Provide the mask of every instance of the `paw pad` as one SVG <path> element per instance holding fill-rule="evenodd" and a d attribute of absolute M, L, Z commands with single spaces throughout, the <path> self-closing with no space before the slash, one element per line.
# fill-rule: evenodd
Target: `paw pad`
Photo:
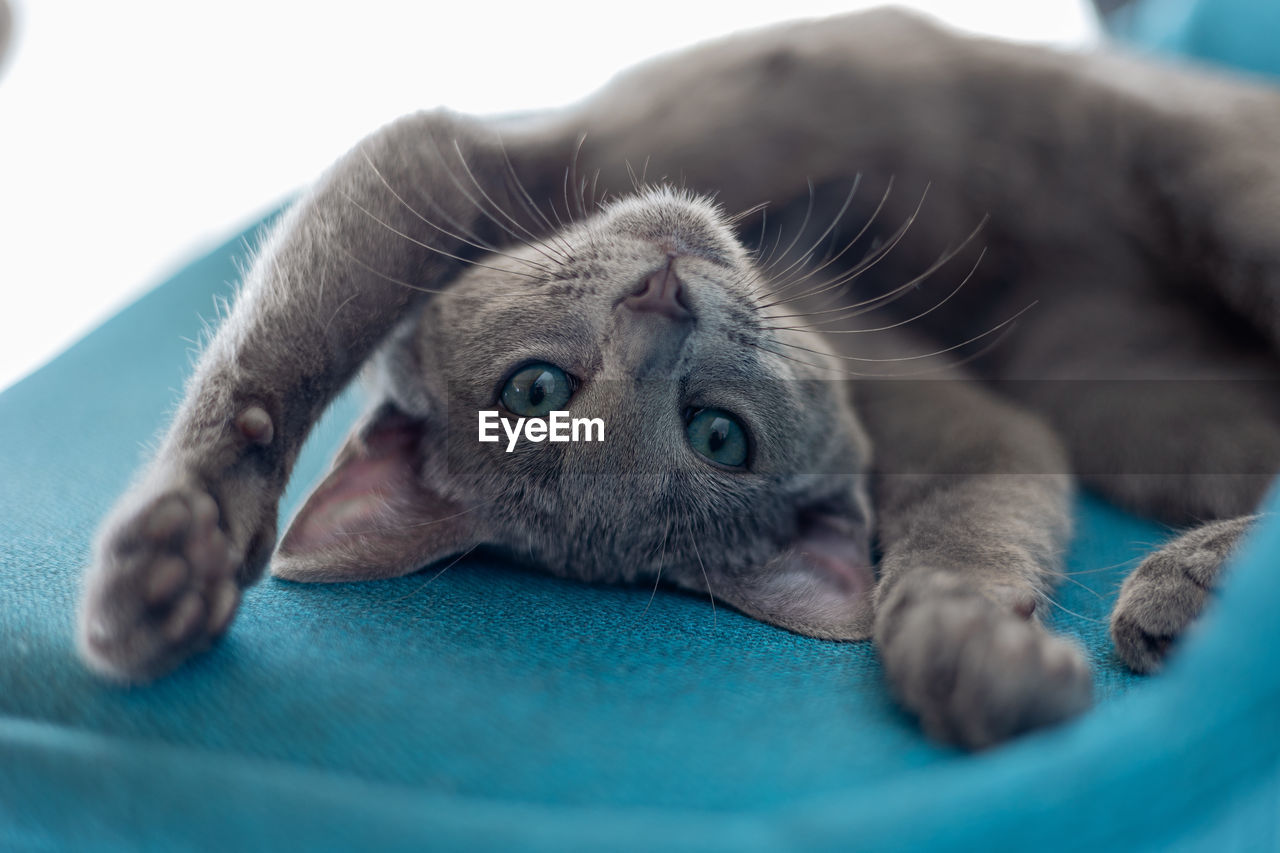
<path fill-rule="evenodd" d="M 220 512 L 216 501 L 204 491 L 179 488 L 152 499 L 103 538 L 95 568 L 89 575 L 81 616 L 81 651 L 87 662 L 101 673 L 123 681 L 143 680 L 163 673 L 225 632 L 241 599 L 235 575 L 242 558 L 219 525 Z"/>

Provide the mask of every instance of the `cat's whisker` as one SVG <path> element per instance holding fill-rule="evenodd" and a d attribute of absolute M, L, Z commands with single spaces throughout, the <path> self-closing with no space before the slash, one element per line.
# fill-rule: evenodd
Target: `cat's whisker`
<path fill-rule="evenodd" d="M 827 227 L 816 239 L 807 251 L 803 253 L 787 267 L 777 273 L 776 278 L 788 282 L 782 287 L 789 288 L 811 276 L 833 262 L 829 259 L 797 281 L 789 281 L 789 277 L 795 268 L 806 263 L 817 249 L 835 229 L 852 203 L 861 182 L 861 174 L 857 174 L 852 183 L 851 188 L 838 212 Z"/>
<path fill-rule="evenodd" d="M 757 261 L 757 265 L 760 269 L 764 278 L 768 279 L 767 270 L 775 264 L 774 258 L 781 244 L 783 237 L 783 233 L 785 226 L 785 218 L 779 223 L 776 235 L 768 255 L 761 261 Z M 763 253 L 763 243 L 760 251 Z M 764 239 L 767 239 L 767 234 Z"/>
<path fill-rule="evenodd" d="M 825 334 L 857 334 L 881 332 L 906 326 L 917 321 L 939 309 L 964 288 L 974 276 L 986 253 L 985 247 L 980 253 L 974 264 L 958 285 L 941 299 L 929 307 L 913 316 L 890 324 L 872 328 L 858 329 L 815 329 L 814 327 L 840 321 L 849 317 L 838 317 L 821 320 L 811 324 L 806 324 L 803 328 Z M 944 260 L 916 280 L 922 281 L 947 262 Z M 774 327 L 765 325 L 763 329 L 793 329 L 797 327 Z"/>
<path fill-rule="evenodd" d="M 438 294 L 444 291 L 412 284 L 386 274 L 374 268 L 352 254 L 339 244 L 332 245 L 350 261 L 360 266 L 369 272 L 390 283 L 398 285 L 415 291 L 432 294 Z"/>
<path fill-rule="evenodd" d="M 523 225 L 519 220 L 512 216 L 490 196 L 488 192 L 477 178 L 467 162 L 459 142 L 455 138 L 453 145 L 459 161 L 467 176 L 480 194 L 490 205 L 497 212 L 515 228 L 519 229 L 528 239 L 520 237 L 510 228 L 504 227 L 494 218 L 495 224 L 499 224 L 508 234 L 542 254 L 554 263 L 558 261 L 539 246 L 544 245 L 541 237 Z M 484 212 L 483 207 L 478 206 Z"/>
<path fill-rule="evenodd" d="M 398 529 L 407 529 L 425 527 L 453 520 L 468 514 L 487 507 L 504 497 L 506 493 L 503 493 L 447 516 L 409 524 L 400 526 Z"/>
<path fill-rule="evenodd" d="M 743 300 L 748 303 L 747 307 L 750 308 L 753 296 L 767 286 L 768 282 L 761 277 L 751 264 L 744 269 L 737 271 L 730 280 L 729 287 L 734 290 L 739 290 L 743 295 Z M 743 322 L 748 324 L 753 328 L 759 329 L 760 319 L 752 309 L 747 317 L 743 318 Z"/>
<path fill-rule="evenodd" d="M 538 248 L 497 217 L 469 191 L 451 168 L 444 168 L 443 171 L 460 195 L 470 202 L 474 209 L 515 242 L 525 245 L 535 250 Z M 475 184 L 476 179 L 466 162 L 456 138 L 453 143 L 460 164 Z M 442 165 L 447 162 L 447 158 L 433 138 L 427 137 Z M 508 214 L 495 204 L 495 208 L 501 213 L 509 218 Z M 536 241 L 538 237 L 525 229 L 531 238 Z M 554 265 L 559 263 L 554 259 L 548 258 Z"/>
<path fill-rule="evenodd" d="M 337 306 L 332 313 L 323 330 L 323 334 L 327 337 L 329 333 L 333 323 L 343 308 L 354 300 L 358 294 L 352 293 Z"/>
<path fill-rule="evenodd" d="M 894 182 L 894 176 L 890 175 L 887 181 L 886 188 L 876 207 L 869 216 L 864 224 L 852 238 L 846 242 L 839 252 L 812 272 L 798 280 L 804 281 L 814 274 L 842 257 L 856 245 L 877 220 L 893 190 Z M 781 283 L 772 289 L 776 293 L 784 292 L 791 283 Z"/>
<path fill-rule="evenodd" d="M 804 292 L 759 305 L 757 310 L 766 310 L 779 304 L 810 298 L 841 287 L 862 275 L 890 254 L 895 247 L 903 240 L 918 217 L 926 199 L 929 187 L 926 186 L 917 207 L 887 243 L 876 249 L 866 258 L 858 263 L 850 270 L 824 283 L 819 284 Z"/>
<path fill-rule="evenodd" d="M 594 209 L 598 209 L 602 206 L 603 196 L 597 201 L 597 195 L 599 179 L 601 175 L 601 169 L 596 169 L 592 178 L 590 198 L 592 203 L 591 205 Z"/>
<path fill-rule="evenodd" d="M 1057 608 L 1067 614 L 1083 621 L 1095 624 L 1108 625 L 1110 620 L 1087 617 L 1068 608 L 1056 601 L 1049 595 L 1045 595 L 1044 600 L 1052 606 Z"/>
<path fill-rule="evenodd" d="M 570 223 L 566 223 L 561 216 L 558 208 L 554 199 L 551 202 L 551 209 L 552 215 L 556 221 L 558 229 L 562 231 L 567 230 Z"/>
<path fill-rule="evenodd" d="M 358 537 L 402 532 L 408 530 L 428 527 L 454 520 L 468 514 L 488 507 L 504 497 L 508 492 L 504 492 L 486 500 L 478 502 L 464 509 L 449 515 L 423 521 L 403 524 L 368 526 L 355 530 L 345 530 L 337 532 L 337 535 L 348 537 Z M 386 509 L 385 502 L 382 508 Z"/>
<path fill-rule="evenodd" d="M 392 186 L 367 153 L 362 148 L 360 152 L 366 164 L 382 184 L 401 205 L 413 215 L 434 229 L 483 251 L 491 252 L 497 250 L 496 246 L 481 238 L 472 231 L 462 228 L 455 222 L 449 222 L 452 226 L 466 232 L 465 238 L 455 233 L 447 231 L 434 222 L 428 219 L 420 212 L 405 200 L 401 194 Z M 428 197 L 427 202 L 438 209 L 434 202 Z"/>
<path fill-rule="evenodd" d="M 969 364 L 976 361 L 997 348 L 1013 331 L 1016 327 L 1017 323 L 1012 323 L 980 348 L 959 358 L 950 361 L 934 370 L 927 369 L 919 371 L 909 371 L 896 374 L 896 376 L 907 377 L 922 375 L 926 375 L 933 372 L 949 371 Z"/>
<path fill-rule="evenodd" d="M 887 242 L 875 247 L 863 260 L 848 270 L 821 283 L 812 286 L 806 291 L 795 294 L 785 294 L 787 288 L 795 285 L 771 286 L 769 296 L 771 301 L 753 305 L 757 311 L 764 311 L 777 306 L 817 297 L 825 293 L 832 293 L 828 300 L 838 298 L 842 289 L 872 268 L 890 253 L 904 237 L 913 220 L 909 219 Z M 833 307 L 825 310 L 835 311 L 841 308 Z"/>
<path fill-rule="evenodd" d="M 925 281 L 964 250 L 983 228 L 987 221 L 986 217 L 960 244 L 946 251 L 922 273 L 902 284 L 886 292 L 864 300 L 839 307 L 787 314 L 761 314 L 763 318 L 770 320 L 812 317 L 834 314 L 835 316 L 821 322 L 806 325 L 811 326 L 857 317 L 888 305 Z M 958 289 L 943 299 L 945 303 Z M 965 277 L 966 282 L 973 274 L 973 270 Z M 979 259 L 979 263 L 986 252 L 985 247 Z"/>
<path fill-rule="evenodd" d="M 1065 573 L 1060 572 L 1056 576 L 1076 585 L 1076 586 L 1101 600 L 1105 600 L 1108 596 L 1095 590 L 1084 583 L 1076 579 Z"/>
<path fill-rule="evenodd" d="M 691 527 L 686 516 L 685 522 L 686 528 L 686 533 L 692 546 L 700 568 L 708 594 L 710 600 L 713 618 L 713 631 L 718 627 L 717 620 L 717 613 L 714 595 L 709 579 L 709 577 L 697 546 L 697 537 L 693 535 Z"/>
<path fill-rule="evenodd" d="M 960 358 L 949 360 L 942 364 L 932 365 L 916 370 L 894 370 L 890 372 L 862 372 L 830 364 L 821 364 L 789 355 L 751 341 L 741 341 L 745 344 L 780 358 L 819 370 L 856 378 L 902 379 L 942 374 L 963 366 L 982 357 L 999 346 L 1013 330 L 1020 314 L 1035 306 L 1035 302 L 1017 314 L 982 334 L 948 348 L 931 353 L 905 357 L 900 359 L 863 359 L 867 361 L 890 364 L 933 357 L 958 349 L 983 337 L 999 331 L 994 338 L 978 349 Z M 792 344 L 773 338 L 771 342 L 818 355 L 843 359 L 852 358 L 826 353 Z"/>
<path fill-rule="evenodd" d="M 637 193 L 641 192 L 643 188 L 640 182 L 632 164 L 629 159 L 624 159 L 624 168 L 631 183 L 633 192 Z"/>
<path fill-rule="evenodd" d="M 345 193 L 342 193 L 346 200 L 374 221 L 393 233 L 420 247 L 470 266 L 480 267 L 497 271 L 506 274 L 518 275 L 540 282 L 545 282 L 545 277 L 515 270 L 507 269 L 486 264 L 451 253 L 410 236 L 390 225 Z M 402 285 L 421 292 L 438 293 L 443 291 L 413 285 L 380 273 L 339 246 L 336 247 L 346 256 L 370 271 L 391 282 Z"/>
<path fill-rule="evenodd" d="M 815 363 L 783 353 L 754 343 L 746 342 L 748 345 L 779 358 L 814 369 L 842 377 L 858 379 L 893 379 L 935 375 L 966 363 L 966 358 L 940 365 L 931 366 L 917 370 L 896 370 L 892 372 L 870 372 L 854 370 L 843 366 Z"/>
<path fill-rule="evenodd" d="M 1126 575 L 1139 563 L 1146 557 L 1136 557 L 1106 566 L 1092 568 L 1069 572 L 1064 571 L 1060 574 L 1072 576 L 1078 576 L 1123 570 Z"/>
<path fill-rule="evenodd" d="M 585 131 L 579 134 L 569 165 L 565 172 L 563 184 L 563 190 L 566 209 L 566 214 L 571 220 L 575 219 L 573 206 L 570 200 L 569 189 L 571 181 L 576 184 L 577 176 L 577 163 L 587 135 Z M 583 218 L 586 213 L 582 210 L 581 199 L 579 200 L 577 219 Z"/>
<path fill-rule="evenodd" d="M 518 263 L 522 263 L 547 275 L 553 274 L 553 269 L 529 259 L 520 257 L 500 250 L 485 241 L 479 241 L 480 238 L 470 239 L 448 230 L 427 218 L 413 207 L 392 187 L 365 153 L 365 160 L 386 188 L 407 210 L 424 223 L 438 232 L 479 250 L 491 254 L 507 258 Z M 558 263 L 557 259 L 551 257 L 532 244 L 525 243 L 531 248 L 538 251 L 553 263 Z M 476 235 L 468 233 L 472 238 Z M 432 203 L 434 207 L 439 207 Z"/>
<path fill-rule="evenodd" d="M 500 134 L 498 140 L 508 176 L 518 191 L 518 198 L 521 199 L 526 211 L 530 213 L 548 229 L 548 241 L 553 242 L 558 253 L 566 264 L 574 259 L 572 250 L 568 243 L 533 199 L 517 173 Z"/>
<path fill-rule="evenodd" d="M 768 208 L 767 204 L 761 209 L 761 220 L 760 235 L 755 247 L 750 254 L 750 258 L 752 266 L 758 268 L 761 266 L 761 261 L 767 236 L 767 218 Z M 765 281 L 762 275 L 760 280 Z"/>
<path fill-rule="evenodd" d="M 647 615 L 652 604 L 655 599 L 658 590 L 665 561 L 666 547 L 671 525 L 671 517 L 668 516 L 661 547 L 662 551 L 659 562 L 658 570 L 650 597 L 642 614 L 641 618 Z"/>
<path fill-rule="evenodd" d="M 809 288 L 799 293 L 789 294 L 785 292 L 791 285 L 781 289 L 773 288 L 774 301 L 757 306 L 759 310 L 765 310 L 785 303 L 816 298 L 825 294 L 831 294 L 824 300 L 828 303 L 838 299 L 847 286 L 874 267 L 890 254 L 905 237 L 916 220 L 920 211 L 919 207 L 908 217 L 895 233 L 884 243 L 874 243 L 868 254 L 851 268 Z M 840 306 L 834 305 L 827 309 L 831 311 L 840 310 Z"/>
<path fill-rule="evenodd" d="M 860 372 L 834 365 L 825 365 L 812 362 L 780 352 L 765 346 L 749 341 L 742 341 L 747 345 L 753 347 L 776 357 L 802 365 L 817 370 L 840 374 L 845 376 L 857 378 L 877 378 L 879 374 Z"/>
<path fill-rule="evenodd" d="M 1038 304 L 1038 301 L 1031 303 L 1000 323 L 981 333 L 973 336 L 962 342 L 928 353 L 884 358 L 831 354 L 777 339 L 776 343 L 796 349 L 848 361 L 867 363 L 897 363 L 931 358 L 954 351 L 993 334 L 1015 322 L 1019 318 Z"/>
<path fill-rule="evenodd" d="M 760 328 L 767 328 L 766 323 L 772 321 L 793 319 L 799 321 L 796 326 L 785 326 L 773 327 L 780 329 L 792 329 L 796 328 L 821 333 L 826 331 L 816 328 L 827 323 L 851 319 L 879 310 L 903 298 L 907 293 L 936 269 L 932 267 L 925 273 L 883 293 L 845 306 L 783 315 L 762 315 L 758 318 L 761 322 Z M 837 316 L 814 322 L 802 322 L 806 317 L 824 317 L 829 313 Z"/>
<path fill-rule="evenodd" d="M 805 214 L 791 241 L 776 262 L 772 262 L 765 267 L 763 271 L 766 275 L 771 275 L 775 264 L 783 262 L 791 253 L 807 228 L 812 215 L 815 203 L 815 190 L 812 180 L 807 180 L 808 194 L 808 200 Z"/>
<path fill-rule="evenodd" d="M 756 213 L 764 211 L 769 205 L 769 201 L 758 203 L 726 217 L 726 221 L 732 224 L 736 224 Z"/>
<path fill-rule="evenodd" d="M 576 196 L 578 203 L 581 218 L 586 218 L 587 214 L 587 208 L 595 206 L 588 202 L 587 192 L 588 184 L 587 176 L 583 176 L 579 181 Z"/>
<path fill-rule="evenodd" d="M 366 161 L 387 187 L 407 208 L 430 226 L 483 251 L 497 252 L 497 247 L 491 242 L 479 236 L 474 229 L 458 222 L 445 209 L 429 196 L 424 198 L 431 205 L 436 215 L 440 216 L 456 232 L 461 232 L 465 238 L 456 233 L 444 232 L 438 224 L 428 219 L 402 199 L 383 177 L 366 153 L 362 151 Z M 529 248 L 540 251 L 538 246 L 522 238 L 495 220 L 460 183 L 451 167 L 443 170 L 458 191 L 480 212 L 488 219 L 496 224 L 516 242 L 524 245 Z M 439 161 L 443 164 L 446 159 L 438 144 L 432 139 L 431 144 Z M 553 264 L 558 261 L 548 257 Z M 519 259 L 526 263 L 532 263 L 523 259 Z M 461 161 L 465 167 L 465 160 Z"/>
<path fill-rule="evenodd" d="M 450 569 L 471 555 L 479 546 L 475 545 L 459 555 L 438 571 L 433 574 L 419 586 L 399 597 L 388 601 L 393 604 L 405 601 L 418 595 Z M 427 615 L 422 613 L 415 619 L 415 623 Z"/>

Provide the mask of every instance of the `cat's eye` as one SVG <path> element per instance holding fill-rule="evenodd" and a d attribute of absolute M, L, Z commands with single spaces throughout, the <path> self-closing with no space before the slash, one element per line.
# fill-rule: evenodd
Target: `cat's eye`
<path fill-rule="evenodd" d="M 705 458 L 724 466 L 738 468 L 745 466 L 748 455 L 748 442 L 746 432 L 740 421 L 733 415 L 721 409 L 706 408 L 693 410 L 687 416 L 686 434 L 693 449 Z"/>
<path fill-rule="evenodd" d="M 558 367 L 548 363 L 540 362 L 526 365 L 515 371 L 506 381 L 500 395 L 502 405 L 514 415 L 526 417 L 542 417 L 553 411 L 564 409 L 573 393 L 574 387 L 571 377 Z"/>

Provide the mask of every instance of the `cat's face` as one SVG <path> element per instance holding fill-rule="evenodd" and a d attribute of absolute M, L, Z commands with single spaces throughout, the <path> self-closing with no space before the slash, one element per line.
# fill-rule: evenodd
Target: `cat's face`
<path fill-rule="evenodd" d="M 495 548 L 553 573 L 593 581 L 664 580 L 728 600 L 750 614 L 812 635 L 851 636 L 865 629 L 861 601 L 870 597 L 870 513 L 865 478 L 870 449 L 823 342 L 808 332 L 772 329 L 759 310 L 768 290 L 719 210 L 708 202 L 667 191 L 656 191 L 619 202 L 548 241 L 484 258 L 394 337 L 380 359 L 381 391 L 391 402 L 381 419 L 396 434 L 413 433 L 406 458 L 433 505 L 416 524 L 444 535 L 443 549 L 415 551 L 414 559 L 441 557 L 478 545 Z M 604 441 L 515 443 L 499 428 L 497 443 L 479 442 L 479 412 L 494 409 L 511 424 L 549 408 L 603 421 Z M 378 416 L 364 427 L 370 448 L 381 442 Z"/>

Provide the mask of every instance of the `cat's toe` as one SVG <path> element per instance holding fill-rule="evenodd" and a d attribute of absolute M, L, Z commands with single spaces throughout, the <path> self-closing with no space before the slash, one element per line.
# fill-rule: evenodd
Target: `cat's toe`
<path fill-rule="evenodd" d="M 115 680 L 134 682 L 155 678 L 204 648 L 227 629 L 241 597 L 235 576 L 241 557 L 219 525 L 219 507 L 210 495 L 197 490 L 175 490 L 155 498 L 106 532 L 99 545 L 95 563 L 86 578 L 86 589 L 81 608 L 78 639 L 81 656 L 96 671 Z"/>
<path fill-rule="evenodd" d="M 970 590 L 940 586 L 901 609 L 897 627 L 883 638 L 881 649 L 891 684 L 902 703 L 919 717 L 921 724 L 932 737 L 971 749 L 985 748 L 1028 731 L 1062 722 L 1086 710 L 1092 702 L 1092 680 L 1087 662 L 1074 644 L 1049 634 L 1039 624 Z"/>
<path fill-rule="evenodd" d="M 1205 608 L 1209 593 L 1173 554 L 1158 553 L 1141 565 L 1125 582 L 1112 613 L 1110 629 L 1117 654 L 1134 671 L 1144 673 L 1158 671 L 1180 637 Z"/>
<path fill-rule="evenodd" d="M 225 633 L 232 620 L 241 600 L 241 592 L 239 586 L 233 582 L 223 582 L 214 592 L 210 601 L 208 617 L 205 629 L 211 638 L 215 638 Z"/>
<path fill-rule="evenodd" d="M 1208 603 L 1211 592 L 1220 581 L 1223 569 L 1241 537 L 1255 520 L 1252 515 L 1205 524 L 1180 536 L 1149 557 L 1125 580 L 1111 616 L 1111 633 L 1118 656 L 1134 671 L 1145 673 L 1159 670 L 1179 639 L 1200 615 Z"/>
<path fill-rule="evenodd" d="M 1003 620 L 981 635 L 962 652 L 956 695 L 953 700 L 956 720 L 962 730 L 961 743 L 971 747 L 989 746 L 1012 736 L 1065 721 L 1089 708 L 1092 703 L 1092 676 L 1083 654 L 1072 642 L 1050 634 L 1038 625 L 1020 621 Z"/>

